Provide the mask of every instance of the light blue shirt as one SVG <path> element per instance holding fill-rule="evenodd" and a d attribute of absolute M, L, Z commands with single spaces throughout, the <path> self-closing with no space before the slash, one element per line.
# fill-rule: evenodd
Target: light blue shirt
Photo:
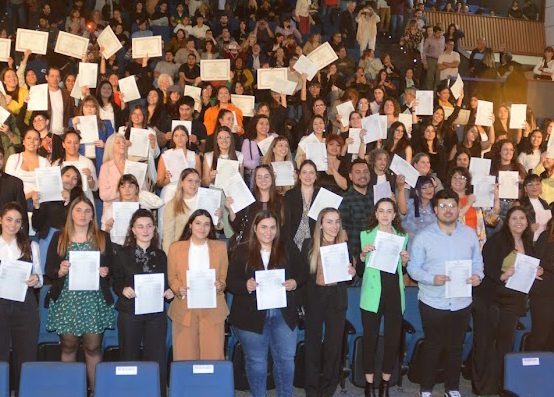
<path fill-rule="evenodd" d="M 408 274 L 419 283 L 419 290 L 418 299 L 427 305 L 440 310 L 458 311 L 467 307 L 472 303 L 472 298 L 446 298 L 445 286 L 438 286 L 433 283 L 434 275 L 445 275 L 445 262 L 452 260 L 472 260 L 472 274 L 477 275 L 482 279 L 484 277 L 483 270 L 483 261 L 477 236 L 474 230 L 458 222 L 452 234 L 448 235 L 439 228 L 437 222 L 427 227 L 417 234 L 410 251 L 410 260 L 407 267 Z"/>

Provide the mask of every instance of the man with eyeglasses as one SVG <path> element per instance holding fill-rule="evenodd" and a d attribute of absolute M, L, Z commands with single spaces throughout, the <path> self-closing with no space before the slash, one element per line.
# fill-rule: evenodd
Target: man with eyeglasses
<path fill-rule="evenodd" d="M 474 230 L 458 222 L 459 210 L 459 199 L 457 194 L 448 188 L 437 193 L 435 197 L 435 210 L 437 217 L 437 222 L 426 227 L 415 237 L 410 254 L 410 261 L 407 268 L 409 275 L 419 283 L 419 307 L 424 333 L 424 342 L 421 353 L 423 366 L 420 388 L 420 397 L 431 397 L 437 369 L 442 352 L 445 351 L 445 397 L 460 397 L 459 384 L 463 344 L 471 313 L 472 297 L 447 298 L 445 284 L 452 280 L 445 274 L 446 262 L 471 260 L 471 276 L 465 280 L 474 287 L 479 285 L 483 276 L 483 262 L 479 242 Z"/>

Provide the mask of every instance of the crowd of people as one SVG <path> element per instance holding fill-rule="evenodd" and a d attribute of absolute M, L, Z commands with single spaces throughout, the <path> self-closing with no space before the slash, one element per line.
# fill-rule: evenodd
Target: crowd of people
<path fill-rule="evenodd" d="M 360 310 L 363 327 L 363 366 L 366 396 L 388 397 L 391 378 L 401 344 L 406 287 L 417 287 L 424 335 L 420 397 L 431 397 L 438 366 L 445 368 L 445 397 L 459 397 L 463 339 L 473 316 L 472 386 L 475 394 L 502 394 L 504 355 L 511 351 L 519 317 L 530 310 L 533 325 L 526 349 L 554 351 L 554 313 L 549 306 L 554 293 L 554 148 L 552 119 L 537 120 L 529 106 L 521 126 L 510 124 L 511 105 L 484 89 L 454 91 L 461 68 L 460 43 L 462 27 L 431 25 L 425 15 L 425 3 L 396 0 L 340 3 L 326 0 L 320 5 L 303 0 L 297 2 L 111 1 L 42 2 L 30 5 L 11 0 L 7 4 L 11 24 L 0 35 L 13 41 L 10 56 L 2 62 L 0 104 L 0 268 L 32 262 L 24 299 L 0 296 L 0 361 L 8 361 L 11 349 L 17 370 L 24 361 L 36 361 L 39 323 L 36 292 L 48 285 L 46 329 L 60 335 L 61 361 L 75 361 L 82 345 L 90 389 L 94 387 L 95 365 L 102 360 L 103 332 L 117 326 L 121 359 L 159 362 L 161 393 L 166 395 L 168 315 L 171 320 L 173 360 L 224 360 L 226 322 L 242 346 L 251 395 L 265 397 L 269 351 L 278 396 L 293 396 L 297 332 L 300 322 L 305 329 L 305 395 L 332 396 L 338 386 L 349 287 L 361 288 Z M 506 79 L 516 69 L 509 59 L 497 68 L 493 52 L 482 38 L 470 55 L 468 75 Z M 136 275 L 162 274 L 164 281 L 159 293 L 169 309 L 136 315 Z M 72 257 L 76 251 L 97 252 L 99 281 L 95 290 L 76 290 L 71 284 Z M 261 271 L 283 269 L 284 307 L 258 310 Z M 194 272 L 213 272 L 216 297 L 211 308 L 191 308 L 190 285 Z M 224 188 L 238 174 L 251 191 L 253 203 L 237 208 L 244 198 L 221 193 L 220 205 L 212 212 L 203 201 L 204 189 Z M 327 283 L 322 248 L 346 243 L 349 252 L 342 271 L 353 280 Z M 337 58 L 310 78 L 294 69 L 296 63 L 324 43 L 326 37 Z M 528 294 L 507 286 L 522 255 L 540 259 L 534 283 Z M 296 85 L 292 95 L 257 87 L 258 69 L 286 67 L 288 80 Z M 446 297 L 450 278 L 445 266 L 450 262 L 469 263 L 469 297 Z M 41 55 L 15 45 L 16 26 L 49 32 L 47 53 Z M 53 51 L 60 31 L 89 38 L 89 48 L 80 60 Z M 162 58 L 132 58 L 132 40 L 152 35 L 164 31 Z M 402 241 L 392 273 L 372 264 L 382 239 L 392 235 Z M 230 59 L 229 81 L 202 81 L 199 63 L 215 59 Z M 47 201 L 39 177 L 50 167 L 59 167 L 62 187 L 61 200 Z M 29 95 L 35 85 L 47 83 L 48 111 L 28 111 Z M 549 46 L 533 72 L 538 80 L 554 78 L 554 51 Z M 99 64 L 96 88 L 78 84 L 79 61 Z M 96 38 L 109 25 L 123 47 L 108 58 Z M 423 67 L 400 67 L 401 61 L 380 50 L 385 42 L 413 55 Z M 128 102 L 119 86 L 120 78 L 134 77 L 141 97 Z M 387 137 L 370 140 L 367 119 L 379 114 Z M 434 92 L 431 114 L 419 115 L 418 90 Z M 137 205 L 123 234 L 117 222 L 122 202 Z M 501 179 L 508 172 L 516 172 L 517 195 L 506 195 Z M 313 211 L 319 196 L 340 195 L 340 204 Z M 494 113 L 483 123 L 478 107 L 481 100 L 494 101 Z M 253 114 L 233 100 L 232 95 L 255 96 Z M 82 142 L 92 119 L 98 130 L 98 140 Z M 140 156 L 135 149 L 137 131 L 145 131 L 145 150 Z M 384 359 L 375 361 L 379 336 L 384 334 Z M 394 159 L 418 175 L 415 181 L 392 164 Z M 354 110 L 345 115 L 339 110 L 350 101 Z M 478 186 L 490 176 L 494 181 L 484 190 Z M 490 160 L 490 169 L 479 175 L 484 160 Z M 285 168 L 294 169 L 292 179 L 282 176 Z"/>

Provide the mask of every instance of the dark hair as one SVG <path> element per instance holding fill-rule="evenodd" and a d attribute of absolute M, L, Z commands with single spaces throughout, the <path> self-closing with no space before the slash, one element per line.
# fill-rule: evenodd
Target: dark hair
<path fill-rule="evenodd" d="M 311 160 L 307 159 L 303 161 L 298 168 L 298 174 L 299 176 L 302 170 L 305 166 L 312 166 L 315 172 L 316 178 L 314 184 L 314 186 L 316 186 L 318 181 L 318 173 L 316 164 Z M 297 178 L 297 186 L 300 186 L 301 184 L 300 178 Z"/>
<path fill-rule="evenodd" d="M 140 190 L 140 188 L 137 180 L 135 176 L 131 174 L 126 174 L 122 175 L 118 182 L 117 188 L 119 189 L 122 186 L 126 183 L 128 183 L 134 185 L 137 189 L 137 194 Z"/>
<path fill-rule="evenodd" d="M 184 95 L 186 96 L 183 96 L 178 100 L 177 105 L 178 109 L 181 105 L 186 105 L 190 107 L 192 109 L 194 109 L 195 102 L 194 98 L 188 95 Z"/>
<path fill-rule="evenodd" d="M 210 230 L 207 237 L 211 240 L 215 240 L 216 236 L 215 227 L 211 215 L 207 210 L 203 209 L 197 209 L 191 214 L 185 226 L 182 234 L 178 241 L 185 241 L 190 239 L 192 235 L 192 224 L 197 217 L 202 216 L 206 216 L 210 221 Z"/>
<path fill-rule="evenodd" d="M 154 232 L 153 237 L 150 243 L 150 247 L 159 248 L 160 244 L 159 234 L 158 233 L 154 216 L 150 210 L 139 208 L 132 216 L 129 225 L 126 238 L 123 246 L 132 246 L 136 245 L 136 238 L 132 230 L 136 221 L 140 218 L 148 218 L 152 221 L 154 228 Z"/>
<path fill-rule="evenodd" d="M 537 174 L 529 173 L 531 174 L 527 174 L 523 182 L 523 186 L 527 186 L 529 184 L 533 182 L 541 182 L 541 176 Z"/>
<path fill-rule="evenodd" d="M 429 155 L 431 150 L 437 154 L 441 150 L 438 136 L 439 132 L 439 128 L 434 126 L 431 122 L 426 124 L 422 125 L 420 142 L 422 153 Z M 425 131 L 428 127 L 432 127 L 434 131 L 435 135 L 432 141 L 431 145 L 431 149 L 430 149 L 425 136 Z"/>
<path fill-rule="evenodd" d="M 172 131 L 171 139 L 169 143 L 169 148 L 174 149 L 176 146 L 173 140 L 174 135 L 177 130 L 182 130 L 187 138 L 187 143 L 189 139 L 189 134 L 190 134 L 186 126 L 182 125 L 177 125 Z"/>
<path fill-rule="evenodd" d="M 369 164 L 364 159 L 360 158 L 357 158 L 351 161 L 349 168 L 349 173 L 352 173 L 352 171 L 355 165 L 359 164 L 363 164 L 367 166 L 369 170 Z"/>
<path fill-rule="evenodd" d="M 62 166 L 60 174 L 63 176 L 67 171 L 71 170 L 75 172 L 78 177 L 76 186 L 71 190 L 70 195 L 70 203 L 75 198 L 76 198 L 83 193 L 83 182 L 81 174 L 78 168 L 72 165 L 68 165 L 63 167 Z"/>
<path fill-rule="evenodd" d="M 220 156 L 220 151 L 219 147 L 217 143 L 217 138 L 221 132 L 227 132 L 230 136 L 230 140 L 229 153 L 228 155 L 230 160 L 236 160 L 238 159 L 236 154 L 234 137 L 232 131 L 228 127 L 224 126 L 220 126 L 216 128 L 216 129 L 213 135 L 213 150 L 212 165 L 211 169 L 216 171 L 217 167 L 217 163 Z"/>
<path fill-rule="evenodd" d="M 390 138 L 386 140 L 386 143 L 384 149 L 388 151 L 391 154 L 397 154 L 403 157 L 402 155 L 405 155 L 405 151 L 408 146 L 410 146 L 409 138 L 408 138 L 406 126 L 400 121 L 397 121 L 392 123 L 389 129 L 390 133 Z M 394 144 L 394 133 L 396 129 L 401 126 L 404 130 L 404 135 L 401 137 L 393 151 L 392 149 Z"/>
<path fill-rule="evenodd" d="M 273 212 L 279 216 L 279 220 L 283 219 L 281 212 L 282 207 L 281 202 L 281 195 L 277 191 L 275 183 L 275 175 L 270 165 L 258 165 L 254 170 L 252 174 L 254 181 L 253 193 L 256 200 L 260 200 L 261 196 L 260 190 L 255 182 L 255 178 L 259 170 L 265 169 L 269 173 L 271 180 L 271 186 L 269 190 L 269 201 L 265 204 L 267 204 L 267 209 Z"/>
<path fill-rule="evenodd" d="M 395 201 L 390 198 L 381 198 L 374 206 L 369 218 L 368 230 L 372 230 L 379 225 L 376 215 L 379 207 L 381 203 L 390 203 L 393 207 L 396 216 L 395 217 L 392 222 L 393 228 L 400 234 L 406 234 L 406 232 L 402 226 L 401 221 L 399 214 L 398 207 Z"/>
<path fill-rule="evenodd" d="M 448 188 L 440 191 L 435 195 L 435 205 L 438 205 L 439 200 L 444 200 L 451 199 L 455 200 L 456 204 L 459 204 L 459 197 L 457 193 L 452 190 Z"/>
<path fill-rule="evenodd" d="M 261 255 L 261 245 L 256 236 L 256 229 L 258 225 L 262 220 L 271 218 L 275 220 L 276 224 L 276 234 L 272 244 L 269 262 L 267 268 L 272 269 L 278 268 L 281 265 L 285 255 L 283 244 L 280 237 L 279 217 L 269 210 L 262 210 L 255 215 L 250 231 L 248 245 L 248 261 L 246 265 L 246 269 L 256 270 L 260 270 L 264 269 L 264 266 Z"/>
<path fill-rule="evenodd" d="M 544 142 L 544 140 L 546 133 L 544 133 L 541 130 L 537 128 L 530 132 L 528 136 L 529 143 L 530 144 L 525 146 L 527 146 L 525 152 L 526 154 L 531 155 L 533 154 L 533 149 L 531 144 L 530 143 L 530 139 L 533 134 L 537 132 L 541 133 L 542 142 L 540 143 Z M 540 146 L 539 149 L 540 151 Z"/>
<path fill-rule="evenodd" d="M 25 210 L 21 206 L 18 202 L 8 202 L 1 208 L 0 213 L 0 217 L 4 217 L 8 211 L 15 210 L 21 215 L 22 219 L 22 228 L 17 231 L 16 238 L 17 245 L 21 252 L 21 259 L 25 261 L 32 261 L 32 255 L 31 244 L 28 237 L 24 227 L 27 214 Z M 0 235 L 2 232 L 2 227 L 0 223 Z"/>
<path fill-rule="evenodd" d="M 450 188 L 451 188 L 451 183 L 453 176 L 457 173 L 465 177 L 466 182 L 465 189 L 465 194 L 467 195 L 471 193 L 471 175 L 468 169 L 467 169 L 463 167 L 455 167 L 450 170 L 450 171 L 448 175 L 447 181 Z"/>
<path fill-rule="evenodd" d="M 143 120 L 141 128 L 146 128 L 148 120 L 147 113 L 144 107 L 140 105 L 135 105 L 129 112 L 129 120 L 127 128 L 125 130 L 125 139 L 129 140 L 130 138 L 131 129 L 133 125 L 132 119 L 132 115 L 136 109 L 141 111 L 143 116 Z"/>
<path fill-rule="evenodd" d="M 257 136 L 257 130 L 256 132 L 257 125 L 260 119 L 266 119 L 269 124 L 269 119 L 266 115 L 262 114 L 256 114 L 251 120 L 248 125 L 247 128 L 247 134 L 246 138 L 250 139 L 251 140 L 255 140 Z"/>
<path fill-rule="evenodd" d="M 96 91 L 96 98 L 100 106 L 102 106 L 103 102 L 101 94 L 102 87 L 105 85 L 109 85 L 110 88 L 112 92 L 109 98 L 108 99 L 109 102 L 112 106 L 115 109 L 114 91 L 112 86 L 109 80 L 104 80 L 99 83 L 97 88 Z"/>
<path fill-rule="evenodd" d="M 412 198 L 414 203 L 414 214 L 417 219 L 420 215 L 419 208 L 421 192 L 423 185 L 430 184 L 434 186 L 434 181 L 432 177 L 428 176 L 419 176 L 414 189 Z M 436 201 L 436 195 L 436 193 L 431 201 L 431 206 L 433 206 Z"/>
<path fill-rule="evenodd" d="M 515 249 L 515 243 L 514 238 L 509 228 L 509 220 L 512 214 L 517 211 L 520 211 L 524 213 L 527 221 L 527 226 L 522 234 L 522 240 L 526 251 L 532 247 L 533 233 L 531 227 L 532 222 L 528 212 L 526 211 L 524 207 L 518 205 L 510 208 L 506 214 L 505 221 L 502 226 L 499 232 L 503 235 L 505 240 L 510 242 L 511 249 Z"/>

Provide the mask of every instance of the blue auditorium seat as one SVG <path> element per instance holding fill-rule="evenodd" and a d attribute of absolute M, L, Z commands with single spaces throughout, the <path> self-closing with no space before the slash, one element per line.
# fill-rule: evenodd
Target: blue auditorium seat
<path fill-rule="evenodd" d="M 159 367 L 157 362 L 101 362 L 96 365 L 96 370 L 94 394 L 95 397 L 160 397 L 160 388 Z"/>
<path fill-rule="evenodd" d="M 19 392 L 19 397 L 86 397 L 87 393 L 87 389 L 86 368 L 84 363 L 76 362 L 72 363 L 64 362 L 28 362 L 22 364 Z"/>
<path fill-rule="evenodd" d="M 554 389 L 554 353 L 550 352 L 529 352 L 527 353 L 510 353 L 505 356 L 504 383 L 504 389 L 520 397 L 551 397 Z"/>
<path fill-rule="evenodd" d="M 169 397 L 193 396 L 196 397 L 211 397 L 215 396 L 222 397 L 233 397 L 235 394 L 234 389 L 233 366 L 230 361 L 176 361 L 171 364 L 170 389 Z"/>

